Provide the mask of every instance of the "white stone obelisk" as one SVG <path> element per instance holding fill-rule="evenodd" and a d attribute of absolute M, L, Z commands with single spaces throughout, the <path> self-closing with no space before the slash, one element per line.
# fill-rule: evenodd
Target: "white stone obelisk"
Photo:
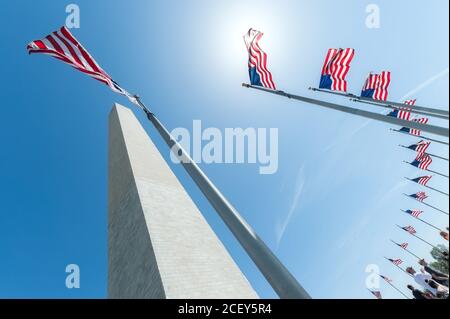
<path fill-rule="evenodd" d="M 199 211 L 144 130 L 131 110 L 115 103 L 109 119 L 109 253 L 108 298 L 258 298 L 256 293 Z"/>

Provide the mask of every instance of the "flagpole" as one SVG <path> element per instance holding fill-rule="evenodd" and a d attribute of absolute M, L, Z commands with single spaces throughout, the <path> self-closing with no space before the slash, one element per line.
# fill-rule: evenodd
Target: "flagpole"
<path fill-rule="evenodd" d="M 449 196 L 449 194 L 432 187 L 426 185 L 420 184 L 416 182 L 409 178 L 405 177 L 404 178 L 410 181 L 415 183 L 432 190 L 447 196 Z"/>
<path fill-rule="evenodd" d="M 142 102 L 138 96 L 134 96 L 138 103 L 169 148 L 178 156 L 183 166 L 188 173 L 210 203 L 214 208 L 262 273 L 280 298 L 287 299 L 310 299 L 310 296 L 298 282 L 295 278 L 259 237 L 251 227 L 217 188 L 197 165 L 158 119 Z"/>
<path fill-rule="evenodd" d="M 409 105 L 402 103 L 387 101 L 375 100 L 371 98 L 358 96 L 350 93 L 344 93 L 327 90 L 316 88 L 309 88 L 310 90 L 315 91 L 346 97 L 352 98 L 364 101 L 374 102 L 392 107 L 405 108 L 405 107 L 421 111 L 443 115 L 449 116 L 449 112 L 445 110 L 425 107 L 413 105 Z"/>
<path fill-rule="evenodd" d="M 446 158 L 438 155 L 432 154 L 426 152 L 423 154 L 426 154 L 432 157 L 433 157 L 447 161 L 448 161 L 450 160 Z M 402 147 L 409 150 L 413 151 L 413 150 L 406 146 L 399 144 L 398 146 Z"/>
<path fill-rule="evenodd" d="M 395 129 L 390 128 L 392 129 L 389 130 L 396 132 L 411 136 L 418 138 L 416 137 L 418 137 L 422 139 L 428 140 L 434 142 L 446 145 L 450 145 L 448 144 L 450 143 L 442 141 L 435 139 L 423 136 L 419 136 L 408 133 Z"/>
<path fill-rule="evenodd" d="M 436 171 L 427 169 L 422 169 L 424 170 L 434 174 L 436 174 L 446 178 L 449 178 L 449 176 L 442 173 L 440 173 Z M 404 161 L 403 162 L 411 165 L 417 168 L 417 167 L 413 165 L 410 162 Z"/>
<path fill-rule="evenodd" d="M 410 254 L 415 257 L 419 260 L 423 259 L 419 257 L 407 249 L 406 248 L 402 248 L 400 245 L 400 244 L 397 243 L 392 240 L 389 240 L 393 243 L 399 247 L 403 250 L 407 251 Z"/>
<path fill-rule="evenodd" d="M 402 295 L 407 299 L 412 299 L 410 298 L 399 289 L 391 283 L 389 282 L 387 282 L 387 283 Z"/>
<path fill-rule="evenodd" d="M 404 231 L 409 233 L 411 235 L 422 241 L 430 246 L 439 250 L 439 248 L 438 247 L 433 245 L 427 241 L 418 236 L 414 234 L 412 234 L 407 231 L 400 226 L 399 225 L 395 225 Z"/>
<path fill-rule="evenodd" d="M 438 208 L 422 201 L 420 201 L 414 198 L 407 194 L 404 193 L 402 194 L 412 199 L 414 199 L 420 203 L 421 203 L 440 212 L 446 215 L 449 215 L 449 213 L 445 212 L 445 211 Z"/>
<path fill-rule="evenodd" d="M 321 106 L 327 108 L 337 110 L 346 113 L 355 115 L 379 121 L 396 125 L 425 131 L 434 134 L 449 137 L 449 129 L 447 128 L 430 125 L 416 122 L 408 121 L 401 119 L 392 117 L 355 108 L 353 108 L 337 104 L 296 95 L 290 94 L 280 90 L 274 90 L 258 86 L 242 83 L 242 87 L 250 88 L 281 96 L 300 101 Z"/>
<path fill-rule="evenodd" d="M 420 221 L 425 224 L 426 224 L 431 227 L 439 231 L 441 231 L 443 230 L 426 221 L 420 218 L 416 217 L 414 217 L 410 214 L 403 210 L 400 210 L 403 212 Z"/>
<path fill-rule="evenodd" d="M 419 111 L 414 109 L 409 109 L 409 105 L 405 104 L 402 108 L 395 106 L 390 106 L 373 102 L 366 101 L 364 100 L 360 100 L 356 98 L 351 98 L 350 100 L 354 102 L 365 104 L 372 105 L 392 110 L 392 109 L 399 110 L 407 111 L 416 114 L 422 115 L 439 118 L 447 120 L 449 119 L 448 116 L 432 113 L 427 112 L 423 111 Z"/>
<path fill-rule="evenodd" d="M 380 277 L 381 278 L 393 288 L 407 299 L 411 299 L 407 296 L 399 289 L 390 282 L 382 278 L 381 275 L 379 275 Z"/>

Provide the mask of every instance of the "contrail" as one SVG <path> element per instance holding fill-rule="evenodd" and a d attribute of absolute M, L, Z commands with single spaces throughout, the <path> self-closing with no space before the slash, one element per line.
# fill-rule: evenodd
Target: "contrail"
<path fill-rule="evenodd" d="M 278 223 L 277 226 L 277 242 L 276 242 L 278 250 L 278 248 L 286 230 L 288 225 L 289 224 L 294 213 L 298 205 L 299 200 L 303 189 L 304 183 L 303 173 L 304 169 L 304 165 L 302 165 L 298 172 L 296 182 L 296 186 L 295 191 L 288 214 L 282 224 Z"/>
<path fill-rule="evenodd" d="M 401 99 L 402 101 L 415 94 L 428 86 L 433 83 L 433 82 L 446 75 L 449 73 L 449 69 L 447 66 L 447 68 L 435 75 L 431 77 L 419 85 L 415 88 L 404 95 Z"/>

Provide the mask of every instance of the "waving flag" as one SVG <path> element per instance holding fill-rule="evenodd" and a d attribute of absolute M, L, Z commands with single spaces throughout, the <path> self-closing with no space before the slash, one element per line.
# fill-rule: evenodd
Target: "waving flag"
<path fill-rule="evenodd" d="M 429 176 L 424 176 L 418 177 L 414 179 L 410 180 L 417 183 L 418 183 L 418 184 L 426 186 L 428 182 L 429 182 L 432 177 L 431 175 Z"/>
<path fill-rule="evenodd" d="M 368 290 L 378 299 L 382 299 L 382 296 L 380 291 L 376 291 Z"/>
<path fill-rule="evenodd" d="M 411 100 L 406 100 L 404 103 L 408 105 L 415 105 L 416 99 L 409 99 Z"/>
<path fill-rule="evenodd" d="M 391 279 L 386 276 L 381 275 L 379 276 L 387 282 L 387 283 L 391 283 L 393 281 Z"/>
<path fill-rule="evenodd" d="M 319 86 L 321 88 L 339 91 L 347 92 L 347 83 L 345 79 L 348 72 L 350 68 L 350 64 L 354 56 L 354 49 L 347 48 L 345 49 L 334 49 L 330 48 L 326 56 L 324 64 L 322 70 L 321 78 Z"/>
<path fill-rule="evenodd" d="M 364 85 L 361 93 L 361 97 L 366 97 L 378 100 L 386 101 L 388 96 L 388 89 L 391 79 L 391 75 L 389 71 L 383 71 L 379 74 L 374 74 L 370 73 L 367 78 Z"/>
<path fill-rule="evenodd" d="M 244 41 L 246 45 L 248 53 L 248 63 L 250 82 L 253 85 L 261 86 L 272 89 L 275 89 L 275 85 L 272 79 L 272 75 L 267 68 L 267 56 L 265 52 L 261 49 L 259 45 L 259 41 L 263 35 L 263 33 L 254 29 L 250 28 L 244 36 Z"/>
<path fill-rule="evenodd" d="M 416 151 L 420 154 L 421 154 L 425 153 L 429 146 L 430 146 L 431 142 L 427 141 L 428 142 L 421 140 L 417 143 L 413 144 L 407 147 L 410 149 Z"/>
<path fill-rule="evenodd" d="M 395 265 L 398 266 L 404 262 L 400 259 L 389 259 L 391 258 L 387 259 Z"/>
<path fill-rule="evenodd" d="M 404 107 L 406 108 L 395 109 L 393 110 L 389 113 L 386 115 L 389 116 L 394 117 L 406 120 L 410 120 L 411 112 L 411 108 L 410 108 Z M 413 100 L 406 100 L 404 103 L 407 105 L 414 105 L 416 100 L 415 99 Z"/>
<path fill-rule="evenodd" d="M 410 164 L 421 169 L 426 170 L 428 169 L 432 162 L 432 159 L 430 155 L 426 153 L 425 153 L 420 156 L 416 157 L 416 159 L 412 162 Z"/>
<path fill-rule="evenodd" d="M 414 194 L 408 195 L 411 197 L 421 202 L 427 198 L 428 198 L 428 197 L 425 192 L 419 192 Z"/>
<path fill-rule="evenodd" d="M 406 210 L 406 214 L 407 213 L 416 218 L 420 218 L 419 217 L 423 212 L 424 211 L 416 210 Z"/>
<path fill-rule="evenodd" d="M 402 127 L 400 130 L 400 131 L 408 133 L 412 135 L 419 136 L 420 136 L 421 132 L 419 129 L 408 128 L 406 127 Z M 423 124 L 427 124 L 428 122 L 428 118 L 415 118 L 411 121 Z"/>
<path fill-rule="evenodd" d="M 408 243 L 400 243 L 402 244 L 397 244 L 398 246 L 404 249 L 406 249 L 408 247 Z"/>
<path fill-rule="evenodd" d="M 405 120 L 409 120 L 411 115 L 411 109 L 405 108 L 401 108 L 403 109 L 395 109 L 386 115 L 388 116 L 398 118 Z"/>
<path fill-rule="evenodd" d="M 412 235 L 413 235 L 417 232 L 416 231 L 413 226 L 406 226 L 401 228 L 406 231 Z"/>
<path fill-rule="evenodd" d="M 53 32 L 42 39 L 33 41 L 27 45 L 28 54 L 40 53 L 47 54 L 68 64 L 78 70 L 107 85 L 115 92 L 124 95 L 133 103 L 139 106 L 136 100 L 132 95 L 122 88 L 103 70 L 95 60 L 74 36 L 70 32 L 64 25 L 57 31 Z"/>

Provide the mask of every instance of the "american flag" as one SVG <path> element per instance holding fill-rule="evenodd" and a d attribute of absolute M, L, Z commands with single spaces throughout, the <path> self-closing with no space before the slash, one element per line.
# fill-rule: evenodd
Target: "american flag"
<path fill-rule="evenodd" d="M 32 41 L 27 46 L 28 54 L 40 53 L 49 55 L 66 63 L 78 70 L 107 85 L 115 92 L 126 96 L 133 103 L 139 106 L 136 100 L 132 95 L 122 88 L 103 70 L 95 60 L 74 36 L 70 32 L 64 25 L 58 30 L 48 35 L 43 39 Z"/>
<path fill-rule="evenodd" d="M 379 276 L 387 282 L 387 283 L 391 283 L 393 281 L 391 279 L 386 276 L 381 275 Z"/>
<path fill-rule="evenodd" d="M 402 229 L 413 235 L 417 232 L 416 231 L 413 226 L 404 226 L 406 227 L 402 227 Z"/>
<path fill-rule="evenodd" d="M 428 168 L 432 163 L 432 159 L 430 155 L 426 153 L 425 153 L 420 156 L 419 156 L 410 164 L 417 167 L 421 169 L 427 170 Z"/>
<path fill-rule="evenodd" d="M 429 120 L 430 119 L 423 117 L 425 118 L 413 118 L 412 121 L 415 122 L 423 124 L 427 124 Z M 421 131 L 419 129 L 415 129 L 411 128 L 409 129 L 408 129 L 410 134 L 412 135 L 419 136 L 421 135 Z"/>
<path fill-rule="evenodd" d="M 410 120 L 411 112 L 411 108 L 410 108 L 404 107 L 406 108 L 395 109 L 393 110 L 389 113 L 386 115 L 393 117 L 399 118 L 405 120 Z M 414 105 L 416 100 L 414 99 L 412 100 L 406 100 L 404 103 L 404 104 L 409 105 Z"/>
<path fill-rule="evenodd" d="M 421 202 L 427 198 L 428 198 L 428 197 L 425 192 L 418 192 L 414 194 L 411 194 L 410 197 L 412 197 L 416 199 Z"/>
<path fill-rule="evenodd" d="M 420 155 L 421 154 L 425 153 L 429 146 L 430 146 L 431 142 L 422 140 L 421 139 L 418 143 L 408 146 L 409 149 L 417 151 Z"/>
<path fill-rule="evenodd" d="M 383 71 L 379 74 L 374 74 L 370 73 L 367 78 L 364 84 L 361 94 L 362 97 L 368 97 L 373 99 L 378 100 L 386 101 L 388 96 L 388 89 L 391 79 L 391 73 L 388 71 Z"/>
<path fill-rule="evenodd" d="M 370 290 L 371 293 L 378 299 L 382 299 L 382 296 L 380 291 L 374 291 Z"/>
<path fill-rule="evenodd" d="M 253 85 L 261 86 L 272 89 L 276 88 L 272 78 L 272 74 L 267 68 L 267 54 L 261 49 L 259 45 L 259 41 L 263 35 L 263 33 L 254 29 L 250 28 L 244 36 L 244 41 L 246 45 L 248 53 L 248 63 L 250 82 Z"/>
<path fill-rule="evenodd" d="M 404 262 L 400 259 L 387 259 L 395 265 L 398 266 Z"/>
<path fill-rule="evenodd" d="M 322 70 L 321 78 L 319 86 L 321 88 L 333 90 L 347 92 L 347 83 L 345 79 L 348 72 L 350 68 L 350 64 L 354 56 L 354 49 L 349 48 L 343 49 L 342 48 L 336 49 L 330 48 L 326 56 L 324 64 Z"/>
<path fill-rule="evenodd" d="M 399 109 L 395 109 L 388 113 L 387 116 L 393 117 L 405 120 L 409 120 L 411 115 L 410 111 L 412 110 L 407 108 L 406 108 L 403 108 Z"/>
<path fill-rule="evenodd" d="M 411 180 L 413 181 L 421 185 L 422 185 L 426 186 L 428 182 L 429 182 L 432 177 L 431 175 L 429 176 L 424 176 L 418 177 L 414 179 Z"/>
<path fill-rule="evenodd" d="M 406 210 L 406 214 L 407 213 L 416 218 L 418 218 L 423 212 L 424 211 L 416 210 Z"/>
<path fill-rule="evenodd" d="M 397 245 L 404 249 L 406 249 L 408 247 L 408 243 L 402 243 Z"/>

